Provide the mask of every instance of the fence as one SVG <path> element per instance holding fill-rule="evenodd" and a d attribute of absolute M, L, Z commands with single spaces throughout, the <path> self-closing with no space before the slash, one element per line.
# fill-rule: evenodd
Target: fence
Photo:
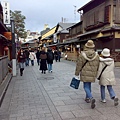
<path fill-rule="evenodd" d="M 0 57 L 0 85 L 6 76 L 8 72 L 8 56 L 2 56 L 4 57 Z"/>

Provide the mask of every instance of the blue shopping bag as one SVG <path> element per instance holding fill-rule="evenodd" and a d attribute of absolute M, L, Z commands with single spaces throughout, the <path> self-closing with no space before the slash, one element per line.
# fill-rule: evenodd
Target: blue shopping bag
<path fill-rule="evenodd" d="M 71 82 L 70 85 L 72 87 L 75 89 L 78 89 L 79 88 L 80 80 L 79 80 L 74 77 L 73 77 Z"/>

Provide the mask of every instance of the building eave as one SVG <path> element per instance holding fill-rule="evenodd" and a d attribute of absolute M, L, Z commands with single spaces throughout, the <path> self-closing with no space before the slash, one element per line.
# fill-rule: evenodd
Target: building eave
<path fill-rule="evenodd" d="M 96 0 L 92 0 L 77 10 L 78 12 L 82 10 Z"/>

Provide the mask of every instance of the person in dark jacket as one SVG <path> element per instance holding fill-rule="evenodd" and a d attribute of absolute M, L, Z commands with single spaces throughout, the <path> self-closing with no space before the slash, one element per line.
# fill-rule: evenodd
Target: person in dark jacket
<path fill-rule="evenodd" d="M 39 67 L 40 59 L 40 52 L 38 47 L 36 54 L 37 62 L 37 63 Z"/>
<path fill-rule="evenodd" d="M 24 66 L 25 58 L 26 58 L 25 54 L 21 48 L 18 53 L 17 59 L 19 64 L 20 72 L 21 77 L 23 74 Z"/>
<path fill-rule="evenodd" d="M 57 50 L 58 58 L 59 63 L 60 62 L 61 56 L 61 51 L 59 50 Z"/>
<path fill-rule="evenodd" d="M 29 66 L 29 57 L 30 53 L 28 49 L 26 49 L 25 52 L 26 57 L 25 61 L 25 65 L 28 66 Z"/>
<path fill-rule="evenodd" d="M 51 48 L 48 48 L 47 53 L 47 60 L 48 68 L 48 72 L 51 72 L 52 74 L 52 66 L 54 58 L 54 53 L 53 53 Z"/>
<path fill-rule="evenodd" d="M 47 66 L 47 52 L 46 54 L 45 49 L 44 46 L 40 52 L 40 69 L 38 70 L 42 70 L 42 73 L 46 74 Z"/>
<path fill-rule="evenodd" d="M 57 62 L 58 58 L 58 53 L 56 49 L 54 52 L 55 61 Z"/>

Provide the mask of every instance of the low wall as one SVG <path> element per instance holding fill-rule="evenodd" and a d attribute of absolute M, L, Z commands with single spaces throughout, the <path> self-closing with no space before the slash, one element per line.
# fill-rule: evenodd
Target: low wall
<path fill-rule="evenodd" d="M 2 101 L 6 92 L 7 88 L 12 77 L 12 74 L 8 72 L 8 57 L 6 56 L 2 56 L 4 57 L 0 57 L 0 106 L 1 106 Z"/>
<path fill-rule="evenodd" d="M 0 57 L 0 82 L 1 84 L 7 74 L 8 72 L 8 57 L 6 56 L 2 56 L 4 57 Z"/>

